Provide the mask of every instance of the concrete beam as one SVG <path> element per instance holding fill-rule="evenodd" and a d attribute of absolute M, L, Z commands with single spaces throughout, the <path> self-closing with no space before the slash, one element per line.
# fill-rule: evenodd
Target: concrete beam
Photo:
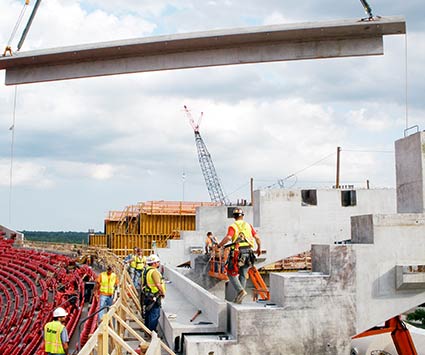
<path fill-rule="evenodd" d="M 386 17 L 376 21 L 343 20 L 311 23 L 266 26 L 227 30 L 219 30 L 195 33 L 173 35 L 82 45 L 44 50 L 18 53 L 12 56 L 0 58 L 0 69 L 6 69 L 6 85 L 40 82 L 129 73 L 213 66 L 280 61 L 355 56 L 378 55 L 383 54 L 383 35 L 404 34 L 406 30 L 404 17 Z"/>

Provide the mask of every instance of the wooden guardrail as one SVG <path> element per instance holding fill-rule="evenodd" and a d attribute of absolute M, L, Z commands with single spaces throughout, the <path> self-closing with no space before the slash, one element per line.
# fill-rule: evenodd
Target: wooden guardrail
<path fill-rule="evenodd" d="M 129 335 L 140 344 L 149 344 L 146 355 L 161 355 L 162 350 L 171 355 L 176 355 L 165 343 L 160 340 L 155 332 L 151 332 L 143 323 L 139 316 L 141 313 L 141 308 L 138 294 L 132 282 L 121 261 L 117 256 L 110 252 L 105 250 L 99 250 L 100 259 L 106 264 L 112 265 L 115 272 L 120 275 L 119 290 L 115 295 L 114 303 L 103 317 L 97 329 L 91 336 L 84 346 L 78 353 L 78 355 L 98 355 L 121 354 L 125 351 L 129 354 L 133 355 L 137 355 L 137 353 L 128 342 L 127 338 Z M 151 341 L 147 342 L 142 335 L 135 331 L 129 324 L 130 321 L 135 322 L 142 332 L 151 336 Z"/>

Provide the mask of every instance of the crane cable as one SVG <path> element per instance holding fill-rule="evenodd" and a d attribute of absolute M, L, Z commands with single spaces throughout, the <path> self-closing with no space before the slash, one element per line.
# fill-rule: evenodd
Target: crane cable
<path fill-rule="evenodd" d="M 12 201 L 13 179 L 13 172 L 14 150 L 15 128 L 16 113 L 17 99 L 17 86 L 15 85 L 13 104 L 13 117 L 12 124 L 9 129 L 12 135 L 11 139 L 10 160 L 9 186 L 9 226 L 12 222 Z M 25 0 L 25 4 L 24 4 L 17 21 L 13 29 L 4 51 L 3 56 L 6 56 L 7 53 L 12 54 L 11 44 L 21 23 L 27 8 L 31 0 Z"/>
<path fill-rule="evenodd" d="M 4 51 L 3 56 L 7 56 L 6 55 L 9 51 L 10 55 L 12 55 L 11 42 L 12 42 L 21 23 L 24 15 L 29 4 L 30 0 L 25 0 L 25 4 L 24 4 L 17 21 L 13 29 Z"/>
<path fill-rule="evenodd" d="M 406 30 L 405 37 L 405 71 L 404 76 L 405 74 L 405 114 L 406 130 L 409 128 L 408 117 L 409 119 L 408 102 L 408 41 L 407 32 Z"/>
<path fill-rule="evenodd" d="M 9 190 L 9 226 L 11 226 L 12 218 L 12 200 L 13 178 L 13 169 L 14 153 L 14 149 L 15 127 L 16 110 L 17 102 L 17 86 L 15 85 L 14 95 L 13 114 L 13 119 L 12 126 L 8 129 L 10 130 L 12 135 L 11 140 L 10 161 Z"/>

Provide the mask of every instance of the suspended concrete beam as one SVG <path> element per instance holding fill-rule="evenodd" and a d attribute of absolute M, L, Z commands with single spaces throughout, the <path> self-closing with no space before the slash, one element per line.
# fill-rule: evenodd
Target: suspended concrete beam
<path fill-rule="evenodd" d="M 140 72 L 238 64 L 339 57 L 379 55 L 383 54 L 383 35 L 404 34 L 406 30 L 404 17 L 384 17 L 376 21 L 345 20 L 309 23 L 278 25 L 171 35 L 82 45 L 18 53 L 12 56 L 0 58 L 0 69 L 6 69 L 6 85 L 30 83 L 48 81 Z"/>

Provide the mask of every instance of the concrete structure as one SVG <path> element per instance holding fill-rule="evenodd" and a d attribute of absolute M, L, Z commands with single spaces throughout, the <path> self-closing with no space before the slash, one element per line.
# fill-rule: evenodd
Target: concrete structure
<path fill-rule="evenodd" d="M 266 26 L 227 30 L 221 30 L 100 43 L 75 46 L 46 50 L 17 53 L 10 57 L 0 58 L 0 69 L 6 69 L 6 85 L 89 77 L 139 72 L 263 62 L 373 55 L 383 54 L 383 35 L 405 34 L 405 20 L 401 17 L 384 17 L 376 21 L 361 22 L 358 19 L 296 24 Z"/>
<path fill-rule="evenodd" d="M 161 318 L 161 327 L 167 340 L 173 340 L 172 345 L 179 341 L 183 334 L 193 332 L 195 327 L 197 332 L 208 333 L 223 333 L 227 332 L 227 302 L 215 296 L 198 285 L 171 268 L 166 267 L 164 275 L 173 286 L 167 288 L 167 298 L 163 308 L 163 315 Z M 202 310 L 202 313 L 195 320 L 191 320 L 198 310 Z M 190 295 L 190 299 L 187 299 L 187 295 Z M 182 303 L 182 299 L 186 301 Z"/>
<path fill-rule="evenodd" d="M 253 224 L 262 238 L 262 249 L 267 251 L 260 266 L 268 264 L 310 249 L 312 243 L 331 243 L 350 240 L 350 216 L 377 213 L 396 213 L 396 197 L 394 189 L 355 189 L 343 191 L 339 189 L 306 190 L 292 189 L 269 189 L 255 191 L 255 207 L 243 206 L 246 221 Z M 212 231 L 221 240 L 225 235 L 228 227 L 233 221 L 231 214 L 232 207 L 221 206 L 217 207 L 198 207 L 196 213 L 196 231 L 181 231 L 181 240 L 168 240 L 168 248 L 160 249 L 159 253 L 168 265 L 177 266 L 191 259 L 191 252 L 195 249 L 203 249 L 207 231 Z M 305 202 L 305 191 L 314 191 L 316 204 L 312 205 Z M 344 206 L 346 199 L 342 198 L 347 195 L 356 197 L 349 200 L 352 205 Z"/>
<path fill-rule="evenodd" d="M 15 243 L 22 244 L 24 240 L 24 234 L 20 232 L 16 231 L 2 225 L 0 225 L 0 235 L 4 235 L 6 238 L 15 240 Z"/>
<path fill-rule="evenodd" d="M 311 244 L 331 243 L 345 241 L 350 239 L 350 216 L 377 213 L 396 213 L 396 197 L 394 189 L 354 189 L 348 190 L 332 189 L 310 190 L 288 189 L 269 189 L 255 192 L 254 225 L 261 231 L 262 243 L 262 248 L 267 250 L 266 259 L 262 265 L 285 258 L 310 249 Z"/>
<path fill-rule="evenodd" d="M 396 176 L 397 198 L 397 213 L 425 213 L 425 187 L 424 183 L 425 179 L 425 163 L 423 151 L 425 146 L 424 138 L 423 134 L 416 133 L 405 138 L 395 141 L 396 155 Z"/>
<path fill-rule="evenodd" d="M 227 228 L 233 221 L 232 212 L 235 206 L 219 206 L 215 207 L 203 206 L 196 208 L 196 231 L 180 231 L 180 240 L 168 240 L 167 244 L 167 248 L 160 248 L 158 252 L 160 256 L 168 266 L 177 266 L 190 260 L 193 268 L 194 267 L 193 260 L 199 253 L 203 253 L 205 249 L 205 245 L 206 233 L 209 231 L 213 232 L 220 241 L 226 234 Z M 245 214 L 245 220 L 252 224 L 253 218 L 253 210 L 252 206 L 241 206 Z"/>
<path fill-rule="evenodd" d="M 227 227 L 233 222 L 233 218 L 232 213 L 235 206 L 221 206 L 217 207 L 198 207 L 196 211 L 196 231 L 212 231 L 219 239 L 225 236 L 227 231 Z M 252 224 L 254 222 L 253 213 L 253 206 L 238 206 L 243 209 L 245 215 L 243 219 Z"/>
<path fill-rule="evenodd" d="M 269 290 L 272 299 L 269 304 L 246 300 L 240 305 L 228 302 L 224 312 L 216 288 L 215 295 L 203 295 L 209 291 L 194 290 L 193 282 L 184 277 L 178 277 L 173 272 L 171 288 L 177 288 L 186 309 L 186 315 L 201 309 L 205 317 L 199 326 L 188 323 L 184 325 L 184 330 L 167 318 L 170 313 L 176 313 L 179 319 L 177 300 L 173 300 L 173 307 L 166 305 L 163 316 L 164 327 L 175 327 L 181 330 L 166 332 L 170 344 L 178 343 L 177 350 L 187 354 L 207 354 L 212 352 L 216 355 L 259 354 L 349 354 L 352 347 L 351 337 L 425 302 L 425 213 L 395 213 L 395 197 L 392 190 L 366 191 L 358 194 L 358 212 L 364 209 L 388 209 L 392 212 L 351 216 L 351 228 L 347 227 L 350 207 L 344 207 L 338 218 L 337 207 L 341 209 L 340 190 L 330 191 L 317 191 L 317 207 L 301 205 L 300 195 L 293 191 L 260 191 L 258 197 L 260 215 L 258 220 L 264 234 L 265 220 L 271 229 L 280 228 L 285 235 L 286 242 L 274 237 L 275 248 L 266 255 L 284 255 L 287 246 L 311 242 L 313 272 L 285 273 L 271 273 Z M 420 132 L 420 137 L 409 137 L 404 139 L 416 142 L 414 150 L 420 157 L 413 160 L 419 164 L 425 156 L 425 150 L 421 149 L 424 133 Z M 351 244 L 335 245 L 332 240 L 340 233 L 345 236 L 351 230 Z M 312 230 L 317 230 L 318 237 L 325 240 L 328 229 L 330 241 L 326 244 L 314 244 L 316 236 Z M 403 157 L 406 152 L 402 151 L 406 145 L 396 144 L 396 157 Z M 225 333 L 220 331 L 222 322 L 221 317 L 226 318 L 228 323 Z M 412 175 L 418 170 L 419 166 L 411 166 Z M 330 227 L 333 221 L 339 226 L 340 230 Z M 204 322 L 211 323 L 209 329 L 203 328 Z M 419 191 L 419 200 L 424 198 L 423 192 Z M 291 219 L 301 221 L 296 226 Z M 218 309 L 219 318 L 212 315 Z M 362 206 L 360 201 L 370 201 Z M 264 214 L 267 209 L 275 212 Z"/>

